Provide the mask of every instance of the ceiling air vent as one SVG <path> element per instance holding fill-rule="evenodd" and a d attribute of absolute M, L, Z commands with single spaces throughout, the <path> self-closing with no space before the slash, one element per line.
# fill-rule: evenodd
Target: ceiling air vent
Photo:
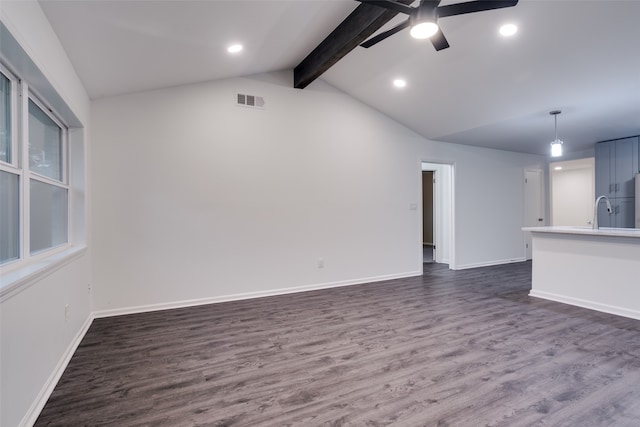
<path fill-rule="evenodd" d="M 264 98 L 259 96 L 243 94 L 239 93 L 237 95 L 237 105 L 247 107 L 263 109 L 265 104 Z"/>

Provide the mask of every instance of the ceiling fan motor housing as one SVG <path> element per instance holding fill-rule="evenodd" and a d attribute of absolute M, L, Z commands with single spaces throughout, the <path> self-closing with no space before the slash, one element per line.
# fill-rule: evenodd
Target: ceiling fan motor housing
<path fill-rule="evenodd" d="M 434 4 L 425 2 L 419 7 L 414 9 L 413 13 L 410 16 L 410 26 L 412 27 L 418 24 L 426 22 L 431 22 L 437 24 L 438 15 L 437 12 L 437 6 Z"/>

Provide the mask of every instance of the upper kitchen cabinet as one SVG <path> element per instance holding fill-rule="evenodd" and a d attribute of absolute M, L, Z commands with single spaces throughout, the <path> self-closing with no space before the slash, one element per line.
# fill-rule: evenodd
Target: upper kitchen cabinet
<path fill-rule="evenodd" d="M 631 197 L 635 197 L 635 188 L 634 177 L 639 171 L 639 136 L 604 142 L 595 144 L 595 154 L 596 196 L 604 195 L 610 198 Z"/>
<path fill-rule="evenodd" d="M 639 154 L 638 156 L 639 144 L 638 137 L 634 137 L 615 141 L 615 185 L 616 197 L 635 197 L 635 176 L 639 171 Z"/>
<path fill-rule="evenodd" d="M 609 198 L 615 197 L 614 185 L 612 184 L 615 179 L 615 173 L 611 174 L 615 169 L 615 165 L 611 166 L 615 161 L 615 150 L 614 141 L 595 143 L 595 183 L 596 197 L 603 195 Z"/>

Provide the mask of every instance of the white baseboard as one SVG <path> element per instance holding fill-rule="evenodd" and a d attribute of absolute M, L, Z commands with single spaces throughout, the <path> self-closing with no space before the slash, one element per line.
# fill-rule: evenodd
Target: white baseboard
<path fill-rule="evenodd" d="M 419 276 L 423 274 L 421 270 L 389 275 L 334 282 L 324 283 L 262 291 L 225 295 L 214 297 L 179 301 L 173 302 L 136 306 L 114 309 L 94 311 L 93 317 L 100 318 L 172 309 L 218 303 L 265 297 L 332 288 L 346 286 L 397 279 L 402 278 Z"/>
<path fill-rule="evenodd" d="M 547 292 L 531 290 L 529 296 L 553 301 L 576 306 L 602 312 L 635 319 L 640 321 L 640 311 L 632 310 L 624 308 L 595 302 L 572 297 L 565 296 Z"/>
<path fill-rule="evenodd" d="M 38 395 L 21 421 L 18 427 L 29 427 L 33 426 L 61 377 L 77 348 L 87 332 L 94 319 L 93 313 L 89 315 L 85 322 L 72 341 L 59 361 L 56 367 L 49 377 Z"/>
<path fill-rule="evenodd" d="M 465 264 L 456 266 L 455 270 L 471 269 L 472 268 L 484 267 L 500 265 L 512 263 L 517 263 L 526 261 L 526 257 L 520 257 L 518 258 L 502 260 L 497 260 L 478 263 Z"/>

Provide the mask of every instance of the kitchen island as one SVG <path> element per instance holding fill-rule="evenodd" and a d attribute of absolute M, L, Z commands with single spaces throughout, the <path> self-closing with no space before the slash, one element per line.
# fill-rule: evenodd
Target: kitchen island
<path fill-rule="evenodd" d="M 532 232 L 532 289 L 528 295 L 636 319 L 640 319 L 640 229 L 626 229 L 602 228 L 594 230 L 589 227 L 524 227 L 523 231 Z"/>

